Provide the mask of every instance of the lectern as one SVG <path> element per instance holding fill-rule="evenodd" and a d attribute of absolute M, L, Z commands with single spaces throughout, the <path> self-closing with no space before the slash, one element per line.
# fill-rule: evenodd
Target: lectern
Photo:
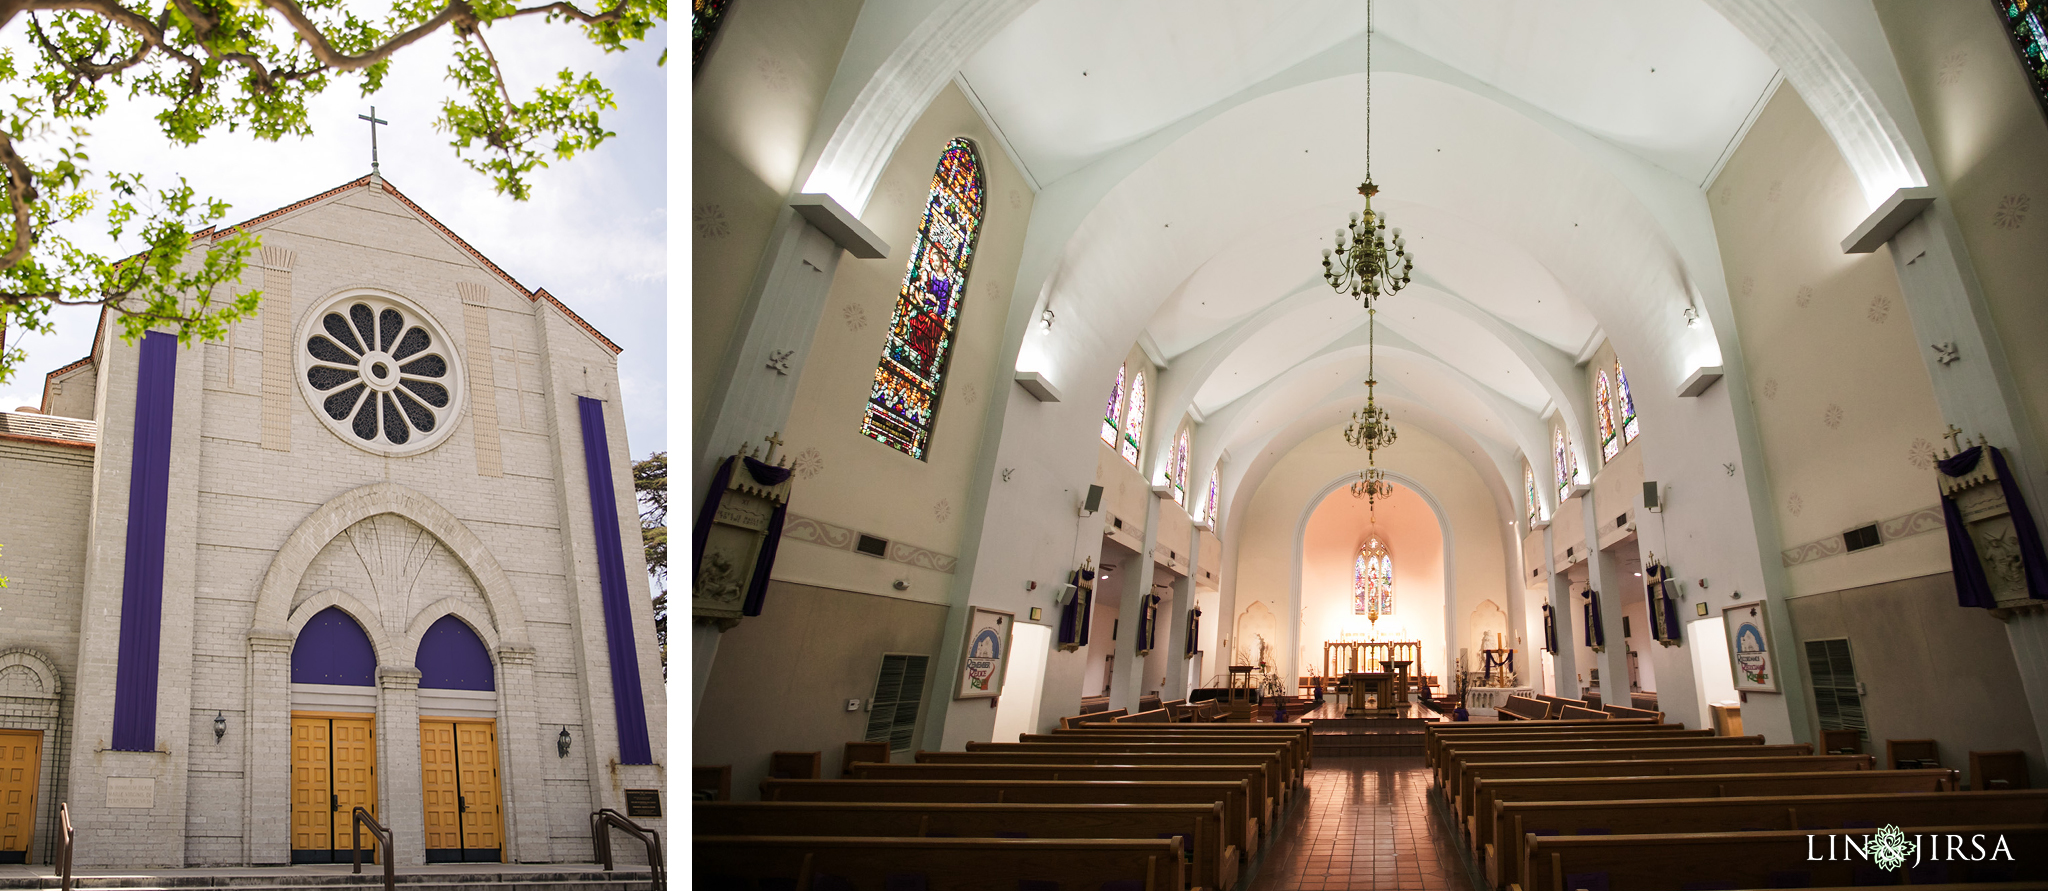
<path fill-rule="evenodd" d="M 1228 699 L 1227 703 L 1230 711 L 1230 721 L 1250 722 L 1252 718 L 1254 688 L 1252 682 L 1251 674 L 1253 666 L 1228 666 L 1229 678 Z"/>

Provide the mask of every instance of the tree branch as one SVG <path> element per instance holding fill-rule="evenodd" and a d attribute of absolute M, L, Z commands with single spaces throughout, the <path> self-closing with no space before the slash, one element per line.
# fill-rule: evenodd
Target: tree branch
<path fill-rule="evenodd" d="M 36 240 L 36 234 L 32 223 L 31 205 L 39 199 L 32 171 L 16 151 L 12 137 L 0 129 L 0 168 L 6 171 L 5 191 L 12 211 L 12 229 L 7 251 L 0 255 L 0 269 L 12 268 L 28 256 Z"/>

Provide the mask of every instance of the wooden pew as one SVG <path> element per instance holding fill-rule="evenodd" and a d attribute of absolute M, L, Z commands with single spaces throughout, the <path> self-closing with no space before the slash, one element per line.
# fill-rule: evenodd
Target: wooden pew
<path fill-rule="evenodd" d="M 1497 719 L 1501 721 L 1543 720 L 1549 717 L 1550 704 L 1531 698 L 1511 695 L 1506 702 L 1501 704 L 1496 710 Z"/>
<path fill-rule="evenodd" d="M 1442 742 L 1449 739 L 1480 739 L 1496 734 L 1548 733 L 1552 734 L 1583 730 L 1602 730 L 1655 729 L 1677 730 L 1686 729 L 1680 724 L 1665 724 L 1634 719 L 1610 719 L 1605 721 L 1577 722 L 1566 721 L 1538 723 L 1522 722 L 1435 722 L 1424 725 L 1426 763 L 1434 763 L 1437 747 Z"/>
<path fill-rule="evenodd" d="M 1269 733 L 1251 732 L 1220 732 L 1193 730 L 1180 726 L 1140 729 L 1125 727 L 1109 732 L 1098 733 L 1086 728 L 1049 734 L 1020 734 L 1019 743 L 1110 743 L 1141 744 L 1149 742 L 1243 744 L 1259 745 L 1276 744 L 1287 748 L 1300 774 L 1309 766 L 1311 745 L 1307 736 L 1289 729 Z"/>
<path fill-rule="evenodd" d="M 1113 718 L 1111 723 L 1116 724 L 1141 723 L 1148 724 L 1159 724 L 1172 723 L 1168 713 L 1163 707 L 1147 711 L 1143 711 Z"/>
<path fill-rule="evenodd" d="M 1209 700 L 1198 704 L 1196 716 L 1194 723 L 1219 723 L 1224 722 L 1228 715 L 1228 707 L 1224 703 L 1214 700 Z"/>
<path fill-rule="evenodd" d="M 1645 718 L 1662 722 L 1664 712 L 1609 704 L 1604 706 L 1602 710 L 1614 719 L 1635 718 Z"/>
<path fill-rule="evenodd" d="M 1594 887 L 1623 891 L 1627 889 L 1707 886 L 1746 887 L 1826 885 L 1865 885 L 1887 877 L 1866 859 L 1809 860 L 1809 854 L 1843 846 L 1828 836 L 1854 836 L 1860 845 L 1875 828 L 1850 829 L 1637 835 L 1534 837 L 1524 868 L 1529 891 L 1555 891 Z M 1965 852 L 1973 835 L 2003 836 L 2014 861 L 1959 861 L 1923 863 L 1932 882 L 1989 882 L 2048 878 L 2048 858 L 2022 853 L 2048 850 L 2048 824 L 1980 824 L 1945 827 L 1917 827 L 1915 833 L 1963 835 Z M 1891 878 L 1894 884 L 1914 865 L 1911 859 Z M 1983 844 L 1988 852 L 1996 842 L 1988 837 Z"/>
<path fill-rule="evenodd" d="M 923 877 L 917 886 L 928 891 L 985 891 L 999 875 L 1008 888 L 1025 881 L 1054 883 L 1051 887 L 1093 889 L 1107 887 L 1168 891 L 1183 888 L 1183 857 L 1180 843 L 1173 839 L 1013 839 L 725 836 L 693 845 L 695 888 L 773 887 L 770 882 L 793 879 L 798 889 L 881 888 L 885 876 L 909 874 Z"/>
<path fill-rule="evenodd" d="M 1567 706 L 1572 706 L 1582 708 L 1589 708 L 1588 700 L 1561 697 L 1537 693 L 1530 697 L 1548 705 L 1546 719 L 1560 719 L 1562 709 Z"/>
<path fill-rule="evenodd" d="M 1498 851 L 1490 844 L 1485 859 L 1489 880 L 1497 890 L 1520 881 L 1526 836 L 1612 834 L 1617 828 L 1632 834 L 1857 828 L 1876 823 L 1907 827 L 1960 825 L 1972 822 L 2006 823 L 2048 822 L 2048 792 L 1993 793 L 1965 791 L 1939 792 L 1572 802 L 1568 801 L 1504 802 L 1496 808 Z"/>
<path fill-rule="evenodd" d="M 1247 784 L 1246 856 L 1256 856 L 1264 828 L 1272 826 L 1273 802 L 1267 790 L 1267 768 L 1258 764 L 1226 765 L 1128 765 L 1002 764 L 951 763 L 947 764 L 859 764 L 855 769 L 856 779 L 1007 780 L 1129 781 L 1133 782 L 1238 780 Z"/>
<path fill-rule="evenodd" d="M 750 802 L 709 804 L 693 808 L 696 836 L 850 836 L 1008 838 L 1164 838 L 1179 835 L 1189 858 L 1191 890 L 1196 891 L 1228 891 L 1235 883 L 1237 864 L 1224 861 L 1223 803 L 1098 805 L 863 802 Z"/>
<path fill-rule="evenodd" d="M 1518 750 L 1686 747 L 1723 744 L 1761 745 L 1764 737 L 1716 737 L 1708 730 L 1663 731 L 1659 730 L 1601 734 L 1583 733 L 1531 736 L 1497 740 L 1450 742 L 1441 747 L 1433 772 L 1440 787 L 1447 782 L 1461 754 L 1466 753 Z M 1737 741 L 1732 743 L 1707 742 L 1716 739 Z"/>
<path fill-rule="evenodd" d="M 1086 734 L 1099 739 L 1105 734 L 1126 734 L 1138 739 L 1163 735 L 1182 735 L 1206 739 L 1221 734 L 1243 734 L 1256 739 L 1276 737 L 1292 740 L 1304 766 L 1313 766 L 1313 740 L 1310 724 L 1234 723 L 1191 723 L 1160 725 L 1108 724 L 1056 729 L 1053 735 L 1062 737 L 1074 734 Z"/>
<path fill-rule="evenodd" d="M 1274 809 L 1284 808 L 1292 785 L 1279 755 L 1271 752 L 1208 753 L 1178 752 L 1156 753 L 1016 750 L 996 751 L 978 749 L 958 752 L 942 751 L 919 751 L 914 759 L 917 764 L 1064 765 L 1186 765 L 1190 766 L 1255 765 L 1263 769 L 1260 779 L 1264 795 Z"/>
<path fill-rule="evenodd" d="M 1513 750 L 1502 752 L 1467 753 L 1460 756 L 1457 764 L 1447 777 L 1445 789 L 1454 802 L 1469 792 L 1470 769 L 1478 765 L 1509 763 L 1591 761 L 1627 761 L 1714 758 L 1769 758 L 1813 755 L 1812 746 L 1805 744 L 1766 745 L 1723 745 L 1680 747 L 1655 747 L 1608 749 Z"/>
<path fill-rule="evenodd" d="M 1586 801 L 1911 792 L 1956 791 L 1957 772 L 1947 769 L 1889 771 L 1876 770 L 1640 777 L 1576 777 L 1485 780 L 1475 783 L 1471 813 L 1475 815 L 1465 826 L 1473 852 L 1482 854 L 1487 844 L 1496 844 L 1498 803 L 1520 801 Z"/>
<path fill-rule="evenodd" d="M 1176 723 L 1192 722 L 1197 709 L 1184 699 L 1165 702 L 1162 706 L 1167 710 L 1171 722 Z"/>
<path fill-rule="evenodd" d="M 1828 771 L 1861 771 L 1875 769 L 1875 760 L 1872 756 L 1854 755 L 1828 756 L 1795 755 L 1753 758 L 1729 757 L 1611 761 L 1576 761 L 1497 763 L 1465 766 L 1460 784 L 1452 788 L 1462 793 L 1454 802 L 1461 818 L 1476 816 L 1476 812 L 1466 809 L 1473 800 L 1472 792 L 1479 782 L 1550 777 L 1625 777 L 1700 776 L 1722 774 L 1801 773 Z"/>
<path fill-rule="evenodd" d="M 1281 763 L 1281 773 L 1289 785 L 1299 786 L 1305 783 L 1305 772 L 1289 741 L 1276 739 L 1270 741 L 1217 739 L 1192 740 L 1182 737 L 1147 737 L 1143 739 L 1076 739 L 1069 736 L 1049 737 L 1025 734 L 1029 738 L 1016 743 L 966 743 L 965 750 L 969 752 L 988 751 L 992 752 L 1017 751 L 1167 753 L 1253 753 L 1277 755 Z"/>
<path fill-rule="evenodd" d="M 1248 857 L 1256 838 L 1249 834 L 1249 785 L 1246 781 L 1140 782 L 1123 781 L 907 780 L 854 779 L 798 781 L 769 779 L 761 784 L 762 801 L 937 802 L 976 803 L 1135 804 L 1221 803 L 1224 809 L 1224 859 L 1233 872 Z"/>
<path fill-rule="evenodd" d="M 1061 727 L 1065 728 L 1102 723 L 1107 723 L 1117 718 L 1128 714 L 1128 709 L 1115 709 L 1066 717 L 1061 718 Z"/>
<path fill-rule="evenodd" d="M 1570 705 L 1564 705 L 1558 717 L 1565 720 L 1583 720 L 1604 721 L 1610 718 L 1606 711 Z"/>

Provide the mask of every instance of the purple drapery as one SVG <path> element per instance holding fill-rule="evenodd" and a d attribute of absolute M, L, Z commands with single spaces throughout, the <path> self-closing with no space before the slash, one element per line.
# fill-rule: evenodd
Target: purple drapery
<path fill-rule="evenodd" d="M 602 400 L 578 396 L 579 410 L 598 564 L 601 597 L 620 750 L 621 764 L 653 764 L 647 726 L 622 541 Z"/>
<path fill-rule="evenodd" d="M 1964 476 L 1976 468 L 1984 452 L 1988 451 L 2013 520 L 2030 599 L 2048 599 L 2048 554 L 2044 552 L 2038 529 L 2001 452 L 1995 448 L 1978 445 L 1937 463 L 1940 471 L 1951 478 Z M 1942 505 L 1960 607 L 1996 608 L 1997 604 L 1986 577 L 1974 543 L 1969 537 L 1954 499 L 1944 494 Z"/>
<path fill-rule="evenodd" d="M 1157 607 L 1161 597 L 1149 593 L 1140 601 L 1141 608 L 1136 649 L 1140 653 L 1146 653 L 1154 648 L 1156 641 Z"/>
<path fill-rule="evenodd" d="M 1076 570 L 1070 574 L 1069 584 L 1075 586 L 1076 592 L 1062 608 L 1057 643 L 1064 648 L 1077 649 L 1088 645 L 1092 616 L 1092 588 L 1081 588 L 1080 583 L 1084 581 L 1091 582 L 1096 578 L 1094 570 Z"/>
<path fill-rule="evenodd" d="M 1191 658 L 1198 650 L 1198 629 L 1201 612 L 1198 606 L 1189 610 L 1189 620 L 1187 636 L 1185 641 L 1184 658 Z"/>
<path fill-rule="evenodd" d="M 1604 646 L 1604 629 L 1601 624 L 1601 617 L 1598 596 L 1596 591 L 1589 590 L 1581 593 L 1588 601 L 1584 606 L 1584 619 L 1588 629 L 1586 637 L 1589 646 Z"/>
<path fill-rule="evenodd" d="M 734 456 L 721 463 L 714 474 L 706 501 L 700 511 L 693 532 L 693 588 L 695 574 L 701 566 L 703 553 L 709 530 L 729 485 L 736 464 L 743 463 L 748 474 L 757 484 L 767 487 L 777 486 L 788 480 L 794 468 L 779 468 L 754 459 Z M 752 617 L 761 615 L 770 574 L 777 555 L 787 511 L 785 504 L 775 504 L 762 546 L 757 556 L 756 569 L 743 602 L 742 615 Z"/>
<path fill-rule="evenodd" d="M 1661 565 L 1652 565 L 1645 568 L 1648 615 L 1653 627 L 1653 640 L 1682 641 L 1675 599 L 1670 596 L 1668 585 L 1669 570 Z"/>
<path fill-rule="evenodd" d="M 1549 604 L 1542 605 L 1543 615 L 1544 649 L 1554 655 L 1558 652 L 1555 623 L 1555 611 L 1553 606 Z"/>
<path fill-rule="evenodd" d="M 169 474 L 176 371 L 176 337 L 166 332 L 147 332 L 140 343 L 119 639 L 111 749 L 127 751 L 154 751 L 155 744 Z"/>

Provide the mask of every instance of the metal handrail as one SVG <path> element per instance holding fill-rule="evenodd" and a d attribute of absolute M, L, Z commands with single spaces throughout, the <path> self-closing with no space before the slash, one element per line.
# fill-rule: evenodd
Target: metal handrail
<path fill-rule="evenodd" d="M 658 833 L 648 830 L 611 808 L 605 808 L 592 813 L 590 817 L 594 852 L 604 871 L 613 871 L 614 867 L 609 828 L 618 828 L 640 839 L 646 845 L 652 878 L 650 891 L 665 891 L 665 874 Z"/>
<path fill-rule="evenodd" d="M 59 818 L 58 848 L 56 859 L 61 880 L 60 891 L 72 891 L 73 886 L 72 869 L 75 839 L 75 831 L 72 825 L 68 810 L 68 803 L 60 803 Z"/>
<path fill-rule="evenodd" d="M 364 807 L 356 806 L 352 814 L 352 874 L 362 874 L 361 857 L 362 853 L 361 838 L 362 829 L 367 825 L 378 843 L 382 846 L 384 873 L 384 886 L 387 891 L 395 891 L 395 860 L 392 833 L 383 827 Z"/>

